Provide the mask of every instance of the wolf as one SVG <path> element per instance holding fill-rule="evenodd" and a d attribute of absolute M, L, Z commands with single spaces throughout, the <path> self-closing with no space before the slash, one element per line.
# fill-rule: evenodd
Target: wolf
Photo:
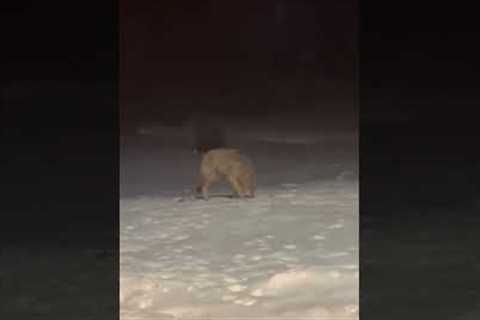
<path fill-rule="evenodd" d="M 236 149 L 222 148 L 217 148 L 204 152 L 200 152 L 202 158 L 200 166 L 200 171 L 197 185 L 195 190 L 197 194 L 201 194 L 204 199 L 208 201 L 208 189 L 216 182 L 223 179 L 229 183 L 234 192 L 234 196 L 242 198 L 246 197 L 251 198 L 255 197 L 256 183 L 256 176 L 254 167 L 252 161 L 246 156 Z"/>

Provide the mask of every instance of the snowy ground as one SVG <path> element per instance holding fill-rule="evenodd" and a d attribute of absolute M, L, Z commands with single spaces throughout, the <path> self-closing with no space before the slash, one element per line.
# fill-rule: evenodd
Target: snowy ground
<path fill-rule="evenodd" d="M 289 135 L 284 129 L 280 135 L 261 133 L 250 127 L 248 137 L 232 133 L 227 134 L 230 144 L 239 148 L 252 157 L 257 169 L 258 181 L 257 198 L 245 200 L 225 198 L 229 191 L 225 184 L 211 190 L 214 196 L 208 201 L 185 196 L 185 191 L 192 187 L 199 161 L 189 150 L 188 134 L 168 132 L 165 128 L 149 128 L 139 130 L 136 136 L 123 137 L 121 150 L 120 213 L 120 287 L 121 319 L 219 319 L 262 318 L 357 319 L 359 314 L 358 233 L 358 180 L 356 162 L 356 137 L 346 134 L 325 134 L 308 130 Z"/>

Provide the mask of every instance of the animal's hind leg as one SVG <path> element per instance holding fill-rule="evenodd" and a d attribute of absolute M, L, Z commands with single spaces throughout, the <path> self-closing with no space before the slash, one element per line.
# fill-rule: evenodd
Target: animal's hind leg
<path fill-rule="evenodd" d="M 234 191 L 234 197 L 235 195 L 241 198 L 245 196 L 245 194 L 242 186 L 239 179 L 234 177 L 228 177 L 228 181 Z"/>
<path fill-rule="evenodd" d="M 255 196 L 255 188 L 250 178 L 248 177 L 242 176 L 244 177 L 239 178 L 238 181 L 242 191 L 243 197 L 252 198 L 256 197 Z"/>
<path fill-rule="evenodd" d="M 238 180 L 241 187 L 242 191 L 243 197 L 249 198 L 253 198 L 254 196 L 254 192 L 251 187 L 250 184 L 250 182 L 244 178 Z"/>
<path fill-rule="evenodd" d="M 244 193 L 245 197 L 250 198 L 254 198 L 255 196 L 255 192 L 249 188 L 245 188 L 245 189 Z"/>
<path fill-rule="evenodd" d="M 255 196 L 255 190 L 250 186 L 245 186 L 244 191 L 244 193 L 245 197 L 252 198 L 256 197 Z"/>

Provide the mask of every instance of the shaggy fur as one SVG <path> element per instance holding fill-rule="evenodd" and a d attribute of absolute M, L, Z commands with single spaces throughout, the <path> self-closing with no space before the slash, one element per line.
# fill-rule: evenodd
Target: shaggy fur
<path fill-rule="evenodd" d="M 224 179 L 230 184 L 236 195 L 241 198 L 248 197 L 255 197 L 256 181 L 255 171 L 252 162 L 245 156 L 235 149 L 217 148 L 219 149 L 213 149 L 203 154 L 200 169 L 199 181 L 196 189 L 197 193 L 201 193 L 204 199 L 208 201 L 208 189 L 217 181 Z"/>

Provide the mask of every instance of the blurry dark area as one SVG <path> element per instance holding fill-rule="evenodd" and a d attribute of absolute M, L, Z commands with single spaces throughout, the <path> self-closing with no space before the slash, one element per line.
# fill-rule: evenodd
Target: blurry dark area
<path fill-rule="evenodd" d="M 476 112 L 476 107 L 479 103 L 478 83 L 478 49 L 474 39 L 478 38 L 473 8 L 440 3 L 433 6 L 416 2 L 388 3 L 366 1 L 361 4 L 360 45 L 360 205 L 361 317 L 371 319 L 435 319 L 475 319 L 480 313 L 478 307 L 479 295 L 472 280 L 479 271 L 480 257 L 477 250 L 480 239 L 475 227 L 479 223 L 480 161 L 477 144 L 479 137 Z"/>
<path fill-rule="evenodd" d="M 197 152 L 205 152 L 212 149 L 226 147 L 228 146 L 226 140 L 225 136 L 221 129 L 217 126 L 209 121 L 208 117 L 197 116 L 194 120 L 194 142 L 192 146 L 192 149 Z"/>
<path fill-rule="evenodd" d="M 319 108 L 322 114 L 339 113 L 339 107 L 325 107 L 330 100 L 352 99 L 355 93 L 356 2 L 351 0 L 320 2 L 307 0 L 295 1 L 290 0 L 242 1 L 224 0 L 196 1 L 180 4 L 176 1 L 140 1 L 120 0 L 120 121 L 122 132 L 128 132 L 140 124 L 156 123 L 168 126 L 181 126 L 191 119 L 205 118 L 214 115 L 252 119 L 258 121 L 285 110 L 308 114 Z M 352 103 L 347 103 L 342 112 L 352 112 Z"/>
<path fill-rule="evenodd" d="M 118 161 L 117 18 L 115 1 L 20 1 L 3 1 L 0 5 L 0 27 L 2 31 L 0 70 L 0 137 L 1 141 L 0 164 L 2 199 L 0 206 L 0 297 L 0 312 L 3 318 L 73 318 L 77 317 L 111 319 L 117 318 L 118 248 Z"/>
<path fill-rule="evenodd" d="M 384 166 L 385 172 L 418 180 L 432 170 L 438 171 L 438 178 L 443 177 L 443 183 L 436 183 L 434 188 L 444 188 L 438 195 L 427 199 L 437 198 L 459 204 L 473 201 L 478 193 L 473 192 L 478 175 L 479 154 L 476 145 L 479 138 L 476 111 L 479 100 L 477 75 L 479 50 L 473 40 L 477 35 L 471 27 L 472 20 L 466 15 L 461 22 L 456 19 L 449 24 L 441 24 L 440 12 L 428 21 L 424 20 L 424 11 L 408 14 L 410 25 L 403 25 L 390 14 L 381 14 L 382 8 L 387 12 L 393 11 L 373 3 L 370 9 L 367 2 L 364 8 L 365 16 L 361 25 L 360 66 L 360 95 L 361 111 L 360 116 L 362 159 L 362 172 L 366 188 L 374 185 L 367 180 L 375 176 L 368 174 L 369 170 L 379 170 Z M 452 186 L 461 182 L 449 183 L 449 166 L 462 171 L 465 179 L 461 184 L 470 188 L 463 190 L 452 190 Z M 429 166 L 429 170 L 420 170 L 419 175 L 405 175 L 407 163 Z M 367 159 L 385 157 L 392 161 L 384 161 L 381 166 L 371 165 Z M 450 16 L 461 17 L 455 9 Z M 377 174 L 378 179 L 382 179 L 382 174 Z M 401 12 L 406 9 L 396 8 Z"/>
<path fill-rule="evenodd" d="M 118 124 L 117 119 L 117 78 L 116 15 L 112 12 L 116 4 L 112 1 L 95 2 L 89 1 L 68 3 L 59 1 L 20 1 L 12 3 L 2 3 L 2 15 L 0 22 L 2 33 L 1 89 L 0 94 L 1 104 L 2 178 L 5 197 L 2 203 L 2 215 L 19 225 L 13 229 L 6 224 L 2 236 L 20 239 L 19 232 L 26 236 L 35 233 L 41 233 L 41 237 L 56 239 L 58 233 L 65 232 L 64 227 L 73 228 L 75 219 L 90 221 L 99 228 L 98 237 L 113 239 L 115 232 L 113 225 L 116 214 L 115 182 L 116 176 Z M 48 233 L 39 226 L 50 227 Z"/>

